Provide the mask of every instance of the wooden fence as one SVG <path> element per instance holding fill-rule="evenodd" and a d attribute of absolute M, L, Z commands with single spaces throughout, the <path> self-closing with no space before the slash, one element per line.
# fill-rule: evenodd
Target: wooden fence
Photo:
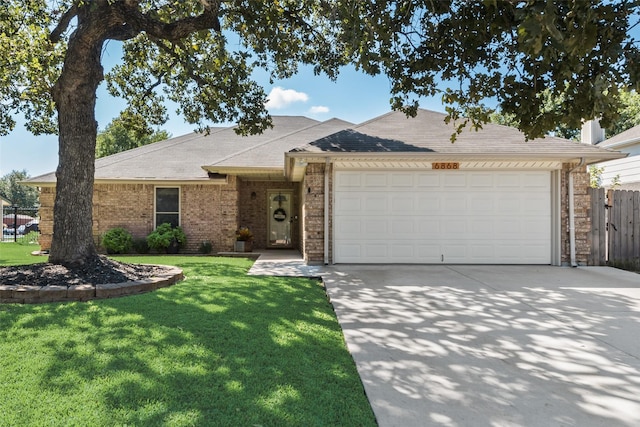
<path fill-rule="evenodd" d="M 610 265 L 636 268 L 640 267 L 640 191 L 610 190 L 605 194 L 605 189 L 590 189 L 591 197 L 592 247 L 589 265 Z"/>

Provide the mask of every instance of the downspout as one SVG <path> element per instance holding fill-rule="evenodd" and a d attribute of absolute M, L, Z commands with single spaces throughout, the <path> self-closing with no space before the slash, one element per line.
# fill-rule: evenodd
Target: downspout
<path fill-rule="evenodd" d="M 585 165 L 585 158 L 580 158 L 579 164 L 573 169 L 569 170 L 568 183 L 569 211 L 570 254 L 570 262 L 572 267 L 577 267 L 576 256 L 575 226 L 574 209 L 574 191 L 573 172 Z"/>
<path fill-rule="evenodd" d="M 328 156 L 325 163 L 324 178 L 324 240 L 324 265 L 329 265 L 329 205 L 330 207 L 329 198 L 329 175 L 330 159 Z"/>

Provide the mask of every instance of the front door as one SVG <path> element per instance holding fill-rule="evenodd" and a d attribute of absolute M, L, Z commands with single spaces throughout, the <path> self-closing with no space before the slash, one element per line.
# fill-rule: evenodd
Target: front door
<path fill-rule="evenodd" d="M 270 190 L 268 193 L 268 201 L 269 205 L 268 210 L 268 222 L 269 226 L 268 233 L 268 246 L 272 248 L 288 248 L 292 247 L 291 236 L 291 225 L 292 219 L 291 215 L 292 199 L 292 190 Z"/>

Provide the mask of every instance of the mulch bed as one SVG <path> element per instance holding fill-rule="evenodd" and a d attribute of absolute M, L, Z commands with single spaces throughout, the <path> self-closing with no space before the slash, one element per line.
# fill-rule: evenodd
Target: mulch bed
<path fill-rule="evenodd" d="M 44 263 L 28 265 L 4 267 L 0 267 L 0 285 L 24 285 L 37 286 L 66 285 L 70 286 L 84 284 L 99 285 L 113 283 L 119 283 L 144 279 L 167 273 L 172 268 L 163 266 L 132 264 L 118 262 L 103 256 L 99 256 L 79 267 L 69 268 L 63 265 Z"/>

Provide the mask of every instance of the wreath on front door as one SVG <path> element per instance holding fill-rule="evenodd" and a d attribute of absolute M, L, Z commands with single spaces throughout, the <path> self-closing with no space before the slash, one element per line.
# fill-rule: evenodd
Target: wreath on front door
<path fill-rule="evenodd" d="M 276 221 L 280 222 L 284 221 L 287 217 L 286 211 L 282 208 L 277 208 L 273 213 L 273 219 Z"/>

